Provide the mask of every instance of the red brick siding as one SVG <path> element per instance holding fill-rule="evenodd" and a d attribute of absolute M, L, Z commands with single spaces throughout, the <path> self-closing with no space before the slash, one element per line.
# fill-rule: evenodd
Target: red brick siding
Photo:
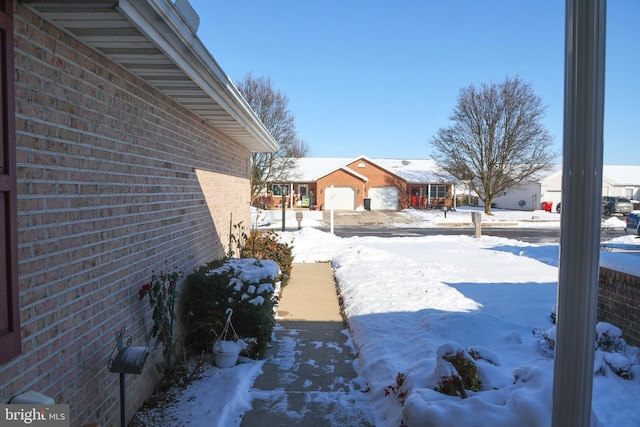
<path fill-rule="evenodd" d="M 599 280 L 598 309 L 598 320 L 610 323 L 622 329 L 624 337 L 628 344 L 635 346 L 640 346 L 640 278 L 638 277 L 600 267 Z"/>
<path fill-rule="evenodd" d="M 0 399 L 4 401 L 16 393 L 33 389 L 71 406 L 72 425 L 99 421 L 106 425 L 118 425 L 118 375 L 108 373 L 107 359 L 114 345 L 116 331 L 124 325 L 134 338 L 134 345 L 141 345 L 150 327 L 150 314 L 147 302 L 138 302 L 137 290 L 155 272 L 171 267 L 188 273 L 196 267 L 225 253 L 231 222 L 249 224 L 249 151 L 132 75 L 15 3 L 15 56 L 18 199 L 19 273 L 23 355 L 0 366 Z M 154 366 L 161 356 L 159 349 L 147 363 L 143 376 L 127 376 L 128 413 L 132 416 L 159 379 Z"/>

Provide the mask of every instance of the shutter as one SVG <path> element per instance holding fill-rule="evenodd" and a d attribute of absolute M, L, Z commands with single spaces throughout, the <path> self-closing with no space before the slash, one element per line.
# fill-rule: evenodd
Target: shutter
<path fill-rule="evenodd" d="M 0 1 L 0 144 L 0 329 L 0 363 L 3 363 L 21 353 L 21 340 L 20 336 L 17 261 L 17 220 L 16 147 L 14 107 L 15 100 L 14 93 L 13 32 L 12 1 Z"/>

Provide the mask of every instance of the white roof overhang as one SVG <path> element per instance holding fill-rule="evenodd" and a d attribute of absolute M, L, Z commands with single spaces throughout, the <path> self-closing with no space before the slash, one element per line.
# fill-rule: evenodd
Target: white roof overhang
<path fill-rule="evenodd" d="M 192 25 L 170 0 L 21 0 L 21 4 L 129 71 L 175 101 L 205 120 L 252 152 L 274 152 L 280 147 L 246 101 L 196 35 Z"/>

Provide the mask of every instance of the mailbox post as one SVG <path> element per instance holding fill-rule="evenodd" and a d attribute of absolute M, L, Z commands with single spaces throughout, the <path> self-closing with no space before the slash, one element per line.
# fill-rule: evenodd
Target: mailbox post
<path fill-rule="evenodd" d="M 301 222 L 303 218 L 303 212 L 299 211 L 297 211 L 295 216 L 298 223 L 298 230 L 302 229 L 301 228 Z"/>
<path fill-rule="evenodd" d="M 119 373 L 120 379 L 120 409 L 121 427 L 126 427 L 126 399 L 125 374 L 141 374 L 147 358 L 150 353 L 150 338 L 146 347 L 131 347 L 132 340 L 131 336 L 124 336 L 125 328 L 123 327 L 116 333 L 116 345 L 108 361 L 108 367 L 111 373 Z"/>
<path fill-rule="evenodd" d="M 472 218 L 472 223 L 474 224 L 475 230 L 475 238 L 477 238 L 481 237 L 481 212 L 476 211 L 472 211 L 474 212 L 471 212 Z"/>

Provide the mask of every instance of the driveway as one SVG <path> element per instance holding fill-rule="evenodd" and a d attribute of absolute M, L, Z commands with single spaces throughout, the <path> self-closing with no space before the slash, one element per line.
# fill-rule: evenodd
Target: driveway
<path fill-rule="evenodd" d="M 400 212 L 393 211 L 371 210 L 356 211 L 350 210 L 336 210 L 334 213 L 334 225 L 338 227 L 376 226 L 389 226 L 395 223 L 401 223 L 408 224 L 412 221 Z M 330 224 L 330 211 L 323 211 L 323 221 L 328 227 Z"/>

